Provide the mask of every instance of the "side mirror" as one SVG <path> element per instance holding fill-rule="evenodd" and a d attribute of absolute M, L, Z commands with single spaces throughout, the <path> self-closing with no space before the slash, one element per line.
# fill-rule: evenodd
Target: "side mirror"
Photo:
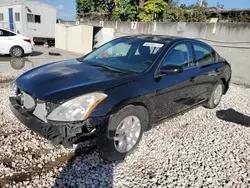
<path fill-rule="evenodd" d="M 161 67 L 159 71 L 160 74 L 162 75 L 167 74 L 171 75 L 174 74 L 178 74 L 183 72 L 183 70 L 182 66 L 174 65 L 167 65 L 162 67 Z"/>

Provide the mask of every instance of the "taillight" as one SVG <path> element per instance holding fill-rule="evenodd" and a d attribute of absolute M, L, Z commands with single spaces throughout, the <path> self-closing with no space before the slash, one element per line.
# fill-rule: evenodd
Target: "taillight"
<path fill-rule="evenodd" d="M 31 40 L 29 39 L 22 39 L 26 42 L 31 43 Z"/>

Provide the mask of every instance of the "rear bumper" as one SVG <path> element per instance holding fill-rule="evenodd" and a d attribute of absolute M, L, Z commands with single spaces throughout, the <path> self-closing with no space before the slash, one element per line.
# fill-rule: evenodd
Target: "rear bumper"
<path fill-rule="evenodd" d="M 29 54 L 33 52 L 33 47 L 31 43 L 28 43 L 22 46 L 22 47 L 24 51 L 24 54 Z"/>
<path fill-rule="evenodd" d="M 39 119 L 24 109 L 19 105 L 14 97 L 9 98 L 10 102 L 10 106 L 11 110 L 16 117 L 21 122 L 27 127 L 41 136 L 51 141 L 53 144 L 58 145 L 60 144 L 66 147 L 70 147 L 72 144 L 76 143 L 83 138 L 86 139 L 90 138 L 94 135 L 95 131 L 95 128 L 97 125 L 102 123 L 102 118 L 95 119 L 91 119 L 81 122 L 74 123 L 70 122 L 57 122 L 51 121 L 47 123 L 44 122 Z"/>
<path fill-rule="evenodd" d="M 24 54 L 29 54 L 33 52 L 33 50 L 32 46 L 30 47 L 24 48 Z"/>

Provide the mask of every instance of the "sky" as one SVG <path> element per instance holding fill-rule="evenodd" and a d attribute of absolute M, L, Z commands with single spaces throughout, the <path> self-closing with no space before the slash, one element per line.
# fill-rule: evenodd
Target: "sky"
<path fill-rule="evenodd" d="M 40 1 L 51 5 L 56 7 L 57 9 L 57 17 L 66 20 L 75 20 L 76 16 L 75 0 L 40 0 Z M 221 3 L 219 4 L 224 4 L 224 9 L 239 8 L 250 9 L 250 0 L 207 0 L 208 4 L 208 6 L 216 6 L 217 2 Z M 179 0 L 179 4 L 185 4 L 187 5 L 194 4 L 198 1 L 196 0 Z"/>
<path fill-rule="evenodd" d="M 76 18 L 76 5 L 75 0 L 36 0 L 34 1 L 39 1 L 53 6 L 56 7 L 57 11 L 57 18 L 60 18 L 66 20 L 75 20 Z"/>
<path fill-rule="evenodd" d="M 245 8 L 243 9 L 250 9 L 250 0 L 207 0 L 207 2 L 209 7 L 214 6 L 216 6 L 218 1 L 221 4 L 223 4 L 225 9 L 239 8 L 241 9 Z M 185 4 L 187 5 L 194 4 L 198 1 L 196 0 L 179 0 L 179 4 Z"/>

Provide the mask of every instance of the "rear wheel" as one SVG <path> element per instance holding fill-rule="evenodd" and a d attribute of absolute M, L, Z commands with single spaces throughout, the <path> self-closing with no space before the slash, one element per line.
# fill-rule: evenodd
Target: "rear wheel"
<path fill-rule="evenodd" d="M 212 109 L 216 108 L 219 104 L 223 95 L 223 92 L 225 87 L 223 83 L 221 82 L 223 81 L 219 81 L 215 86 L 213 91 L 209 99 L 207 104 L 203 106 L 210 109 Z"/>
<path fill-rule="evenodd" d="M 118 112 L 110 117 L 109 121 L 97 128 L 96 135 L 96 143 L 98 148 L 104 157 L 109 160 L 119 160 L 124 158 L 132 152 L 136 147 L 140 141 L 143 133 L 147 124 L 147 115 L 145 109 L 141 107 L 131 105 L 122 109 Z"/>
<path fill-rule="evenodd" d="M 11 48 L 10 51 L 10 55 L 13 57 L 22 57 L 24 54 L 24 50 L 19 46 L 15 46 Z"/>

